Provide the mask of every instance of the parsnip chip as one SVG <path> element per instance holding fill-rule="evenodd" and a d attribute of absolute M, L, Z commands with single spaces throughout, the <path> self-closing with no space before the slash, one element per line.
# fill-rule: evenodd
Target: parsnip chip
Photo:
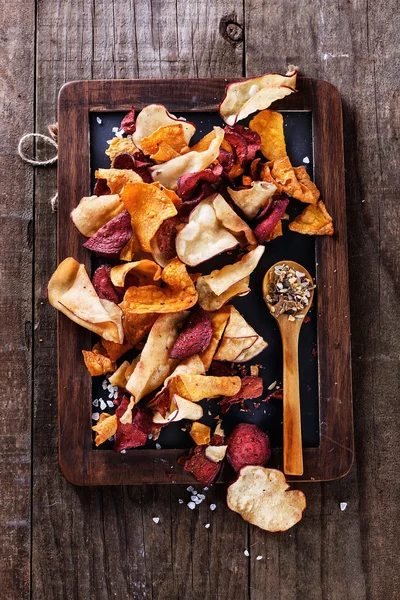
<path fill-rule="evenodd" d="M 150 156 L 153 160 L 160 162 L 165 162 L 190 151 L 186 141 L 184 128 L 182 123 L 178 124 L 168 125 L 161 127 L 149 136 L 141 139 L 140 144 L 142 149 L 145 154 Z"/>
<path fill-rule="evenodd" d="M 177 124 L 182 124 L 184 131 L 186 144 L 189 144 L 190 140 L 195 132 L 196 128 L 193 123 L 182 120 L 169 113 L 164 105 L 157 104 L 152 104 L 145 107 L 139 114 L 136 120 L 136 129 L 132 136 L 134 144 L 139 148 L 141 148 L 141 140 L 150 136 L 161 127 Z"/>
<path fill-rule="evenodd" d="M 333 235 L 334 233 L 333 221 L 326 208 L 322 200 L 321 200 L 315 205 L 310 205 L 305 208 L 303 212 L 294 219 L 289 225 L 289 229 L 302 234 L 315 235 Z"/>
<path fill-rule="evenodd" d="M 146 259 L 134 262 L 130 262 L 120 265 L 118 265 L 112 268 L 110 274 L 113 285 L 117 287 L 124 287 L 126 275 L 129 273 L 133 273 L 139 280 L 139 285 L 145 285 L 148 283 L 161 279 L 162 269 L 153 261 Z"/>
<path fill-rule="evenodd" d="M 89 372 L 93 376 L 97 376 L 105 374 L 114 372 L 116 369 L 116 363 L 111 360 L 106 351 L 104 347 L 99 343 L 98 343 L 93 346 L 92 351 L 81 350 L 83 355 L 85 364 Z"/>
<path fill-rule="evenodd" d="M 100 300 L 89 278 L 84 265 L 69 257 L 60 264 L 50 280 L 48 286 L 48 298 L 51 305 L 78 324 L 108 340 L 122 345 L 124 337 L 122 325 L 122 313 L 118 306 L 106 300 Z"/>
<path fill-rule="evenodd" d="M 217 194 L 213 201 L 213 205 L 217 218 L 226 229 L 230 232 L 238 239 L 239 243 L 242 247 L 249 246 L 257 246 L 257 239 L 248 225 L 239 217 L 222 196 L 221 194 Z"/>
<path fill-rule="evenodd" d="M 121 423 L 129 423 L 132 419 L 132 408 L 143 397 L 160 386 L 176 367 L 176 361 L 169 358 L 169 354 L 178 336 L 178 327 L 188 315 L 187 311 L 182 311 L 159 316 L 153 326 L 150 332 L 145 345 L 142 351 L 140 360 L 126 385 L 126 389 L 133 395 L 128 408 L 121 418 Z"/>
<path fill-rule="evenodd" d="M 219 347 L 214 356 L 215 360 L 235 362 L 244 362 L 252 358 L 264 350 L 268 345 L 246 321 L 240 313 L 232 306 L 230 306 L 230 311 L 229 321 L 226 327 Z"/>
<path fill-rule="evenodd" d="M 283 116 L 278 112 L 266 109 L 260 112 L 250 121 L 249 127 L 260 135 L 261 141 L 261 151 L 266 158 L 271 161 L 284 157 L 287 155 L 284 133 Z"/>
<path fill-rule="evenodd" d="M 284 192 L 300 201 L 305 203 L 314 204 L 318 201 L 319 195 L 319 191 L 315 185 L 310 179 L 304 167 L 293 168 L 288 157 L 286 156 L 267 164 L 271 170 L 271 174 L 275 181 Z"/>
<path fill-rule="evenodd" d="M 215 398 L 221 396 L 233 396 L 240 390 L 241 384 L 240 377 L 235 376 L 231 377 L 218 377 L 202 375 L 182 374 L 176 377 L 174 381 L 178 394 L 183 397 L 193 402 L 197 402 L 206 398 Z"/>
<path fill-rule="evenodd" d="M 198 302 L 201 307 L 208 311 L 215 311 L 219 309 L 229 302 L 232 299 L 237 296 L 243 296 L 250 292 L 249 282 L 251 278 L 248 276 L 234 284 L 221 294 L 217 295 L 212 292 L 208 285 L 203 282 L 200 277 L 196 286 L 199 298 Z"/>
<path fill-rule="evenodd" d="M 229 84 L 226 89 L 225 96 L 219 107 L 220 114 L 226 123 L 231 126 L 256 111 L 266 109 L 275 101 L 281 99 L 295 91 L 297 72 L 297 68 L 289 64 L 287 75 L 275 74 L 267 74 L 235 83 Z"/>
<path fill-rule="evenodd" d="M 228 187 L 228 192 L 233 201 L 249 219 L 253 219 L 263 209 L 267 206 L 275 192 L 277 191 L 277 186 L 270 182 L 262 181 L 253 181 L 250 188 L 235 191 Z"/>
<path fill-rule="evenodd" d="M 85 197 L 81 199 L 79 204 L 71 213 L 71 218 L 80 233 L 86 237 L 91 237 L 104 225 L 124 210 L 124 206 L 118 194 L 109 194 L 111 195 Z"/>
<path fill-rule="evenodd" d="M 111 141 L 105 153 L 109 157 L 112 162 L 116 156 L 121 153 L 125 153 L 132 154 L 136 153 L 138 150 L 134 144 L 131 138 L 122 138 L 114 137 Z"/>
<path fill-rule="evenodd" d="M 225 307 L 210 314 L 213 333 L 211 342 L 209 346 L 200 356 L 204 366 L 205 372 L 209 369 L 225 328 L 229 319 L 231 308 L 229 307 Z"/>
<path fill-rule="evenodd" d="M 96 433 L 95 438 L 95 443 L 97 447 L 106 441 L 116 433 L 117 429 L 117 416 L 104 413 L 102 413 L 97 424 L 91 428 Z"/>
<path fill-rule="evenodd" d="M 215 137 L 212 141 L 208 149 L 201 152 L 191 151 L 181 156 L 179 156 L 165 163 L 151 167 L 150 170 L 154 181 L 158 181 L 170 190 L 176 190 L 178 178 L 184 174 L 201 171 L 207 168 L 212 162 L 218 158 L 220 146 L 224 136 L 223 128 L 218 127 L 214 127 Z"/>
<path fill-rule="evenodd" d="M 144 251 L 151 252 L 151 241 L 162 223 L 165 220 L 176 215 L 177 211 L 174 204 L 168 195 L 164 191 L 153 185 L 141 182 L 126 185 L 121 195 L 121 198 L 126 208 L 130 213 L 134 230 Z"/>
<path fill-rule="evenodd" d="M 236 481 L 228 487 L 227 504 L 230 509 L 240 514 L 244 520 L 265 530 L 273 532 L 280 531 L 286 531 L 300 521 L 306 506 L 306 499 L 304 493 L 299 490 L 289 490 L 284 474 L 278 470 L 265 468 L 258 466 L 247 466 L 242 468 Z"/>
<path fill-rule="evenodd" d="M 131 374 L 130 372 L 131 366 L 130 361 L 124 361 L 112 375 L 108 379 L 111 385 L 120 387 L 125 388 L 127 382 Z"/>
<path fill-rule="evenodd" d="M 157 410 L 153 415 L 153 423 L 162 426 L 167 425 L 172 421 L 176 422 L 185 419 L 196 421 L 203 417 L 203 407 L 183 398 L 176 394 L 174 394 L 172 402 L 173 407 L 171 411 L 164 416 L 163 416 Z"/>
<path fill-rule="evenodd" d="M 208 426 L 199 422 L 194 422 L 191 427 L 190 431 L 190 435 L 195 443 L 198 445 L 202 445 L 209 444 L 211 439 L 211 428 Z"/>
<path fill-rule="evenodd" d="M 235 247 L 238 243 L 236 237 L 224 227 L 217 217 L 213 202 L 214 196 L 200 202 L 190 214 L 189 221 L 176 236 L 176 248 L 178 257 L 186 264 L 190 266 L 194 266 L 199 264 L 218 254 Z"/>
<path fill-rule="evenodd" d="M 265 246 L 258 246 L 257 248 L 247 253 L 236 263 L 224 266 L 222 269 L 213 271 L 208 275 L 200 277 L 196 283 L 197 288 L 202 285 L 206 285 L 217 297 L 230 288 L 234 284 L 240 281 L 251 274 L 257 266 L 265 250 Z"/>
<path fill-rule="evenodd" d="M 134 171 L 129 169 L 112 169 L 114 168 L 106 169 L 101 168 L 95 171 L 95 177 L 98 179 L 105 179 L 110 190 L 111 190 L 111 194 L 119 194 L 123 190 L 124 186 L 128 183 L 142 182 L 142 178 Z"/>
<path fill-rule="evenodd" d="M 205 450 L 205 457 L 210 460 L 216 463 L 218 463 L 222 461 L 225 457 L 228 446 L 226 445 L 214 446 L 216 445 L 209 445 Z"/>
<path fill-rule="evenodd" d="M 178 259 L 173 259 L 164 269 L 162 275 L 162 279 L 166 286 L 162 288 L 154 285 L 150 285 L 139 287 L 130 287 L 125 294 L 124 299 L 120 306 L 125 314 L 130 313 L 135 313 L 139 314 L 155 312 L 158 313 L 170 313 L 179 311 L 190 308 L 197 302 L 198 296 L 196 289 L 192 280 L 186 270 L 186 266 Z"/>

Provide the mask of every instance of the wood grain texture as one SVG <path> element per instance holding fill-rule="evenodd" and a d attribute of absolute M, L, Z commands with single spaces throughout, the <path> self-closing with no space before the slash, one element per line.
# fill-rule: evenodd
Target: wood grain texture
<path fill-rule="evenodd" d="M 0 365 L 2 377 L 0 423 L 0 565 L 1 596 L 10 600 L 18 600 L 29 595 L 30 562 L 31 454 L 31 373 L 33 320 L 32 315 L 33 201 L 33 171 L 16 157 L 16 147 L 20 136 L 34 129 L 34 44 L 30 32 L 34 26 L 34 1 L 27 0 L 22 15 L 17 4 L 10 5 L 6 11 L 2 10 L 0 17 L 1 42 L 0 65 L 0 98 L 2 129 L 0 140 L 0 168 L 2 173 L 1 197 L 1 226 L 0 253 L 2 265 L 0 271 L 1 304 Z M 27 152 L 32 152 L 28 145 Z"/>

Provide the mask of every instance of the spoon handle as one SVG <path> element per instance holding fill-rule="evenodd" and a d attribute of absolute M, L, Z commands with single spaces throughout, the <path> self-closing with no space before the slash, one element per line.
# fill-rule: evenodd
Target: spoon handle
<path fill-rule="evenodd" d="M 298 355 L 298 344 L 300 327 L 296 327 L 297 324 L 286 321 L 287 335 L 282 335 L 283 349 L 283 455 L 284 473 L 291 475 L 303 475 L 303 459 L 299 384 Z"/>

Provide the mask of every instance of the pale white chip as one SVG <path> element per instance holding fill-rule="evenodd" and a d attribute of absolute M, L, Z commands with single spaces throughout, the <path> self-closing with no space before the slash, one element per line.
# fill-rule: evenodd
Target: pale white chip
<path fill-rule="evenodd" d="M 210 445 L 206 447 L 205 454 L 206 458 L 207 458 L 213 462 L 217 463 L 222 461 L 225 457 L 228 446 L 227 445 L 215 446 Z"/>
<path fill-rule="evenodd" d="M 71 218 L 74 224 L 82 235 L 86 237 L 91 237 L 103 226 L 113 218 L 119 214 L 124 210 L 124 206 L 118 194 L 108 194 L 110 195 L 83 197 L 77 207 L 71 213 Z"/>
<path fill-rule="evenodd" d="M 264 181 L 253 181 L 250 188 L 235 191 L 228 187 L 228 192 L 233 201 L 249 219 L 253 219 L 264 208 L 269 204 L 273 195 L 277 190 L 277 188 L 272 182 Z"/>
<path fill-rule="evenodd" d="M 132 139 L 136 146 L 141 149 L 140 140 L 150 136 L 162 127 L 179 123 L 183 124 L 185 140 L 188 145 L 196 130 L 196 128 L 194 124 L 185 120 L 180 119 L 169 113 L 165 106 L 158 104 L 151 104 L 142 109 L 137 117 L 136 122 L 136 128 L 134 134 L 132 135 Z"/>
<path fill-rule="evenodd" d="M 244 362 L 249 360 L 264 350 L 268 344 L 247 322 L 241 314 L 232 305 L 228 323 L 226 327 L 219 347 L 214 356 L 214 360 L 234 362 Z"/>

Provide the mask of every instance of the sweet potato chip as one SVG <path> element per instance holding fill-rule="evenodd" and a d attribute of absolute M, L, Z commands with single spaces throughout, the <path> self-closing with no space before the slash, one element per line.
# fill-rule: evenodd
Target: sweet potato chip
<path fill-rule="evenodd" d="M 211 428 L 208 426 L 199 422 L 194 422 L 191 427 L 190 431 L 190 435 L 194 441 L 198 445 L 209 445 L 211 438 Z"/>
<path fill-rule="evenodd" d="M 240 390 L 241 384 L 240 378 L 236 376 L 230 377 L 218 377 L 202 375 L 182 374 L 176 377 L 174 381 L 178 394 L 183 397 L 193 402 L 197 402 L 206 398 L 215 398 L 221 396 L 232 396 Z"/>
<path fill-rule="evenodd" d="M 228 487 L 227 500 L 228 507 L 241 515 L 244 520 L 265 530 L 273 532 L 280 531 L 286 531 L 300 521 L 306 506 L 306 499 L 304 493 L 299 490 L 288 491 L 289 487 L 283 473 L 274 469 L 270 469 L 259 466 L 247 466 L 241 469 L 238 479 Z"/>
<path fill-rule="evenodd" d="M 220 445 L 218 446 L 214 445 L 210 445 L 206 447 L 205 452 L 205 457 L 213 462 L 218 463 L 220 463 L 225 457 L 228 446 L 226 445 Z"/>
<path fill-rule="evenodd" d="M 145 285 L 151 282 L 161 279 L 162 269 L 153 261 L 146 259 L 134 262 L 130 262 L 120 265 L 118 265 L 112 268 L 110 274 L 113 285 L 117 287 L 125 287 L 125 279 L 128 273 L 132 273 L 137 277 L 139 285 Z"/>
<path fill-rule="evenodd" d="M 127 183 L 141 182 L 142 178 L 133 170 L 121 169 L 104 169 L 103 168 L 96 170 L 95 177 L 99 179 L 105 179 L 110 190 L 112 194 L 119 194 Z"/>
<path fill-rule="evenodd" d="M 282 220 L 279 220 L 274 227 L 270 233 L 266 235 L 265 242 L 273 241 L 272 240 L 283 235 Z"/>
<path fill-rule="evenodd" d="M 310 179 L 304 167 L 293 168 L 288 157 L 286 156 L 267 164 L 271 170 L 271 175 L 275 181 L 284 192 L 302 202 L 311 204 L 315 204 L 318 200 L 319 196 L 319 192 L 316 186 Z"/>
<path fill-rule="evenodd" d="M 294 219 L 289 225 L 289 229 L 299 233 L 311 235 L 333 235 L 334 233 L 332 218 L 329 214 L 322 200 L 321 200 L 315 205 L 310 205 L 305 208 L 303 212 Z"/>
<path fill-rule="evenodd" d="M 118 258 L 121 251 L 127 244 L 132 235 L 131 219 L 128 211 L 124 210 L 105 224 L 90 238 L 83 244 L 84 247 L 98 255 L 110 258 Z"/>
<path fill-rule="evenodd" d="M 175 343 L 169 357 L 180 360 L 184 360 L 192 356 L 205 351 L 210 344 L 213 332 L 209 314 L 199 306 L 196 306 Z"/>
<path fill-rule="evenodd" d="M 158 181 L 163 185 L 169 189 L 176 190 L 179 177 L 187 173 L 191 173 L 201 171 L 207 168 L 219 156 L 219 149 L 224 136 L 223 130 L 219 127 L 214 127 L 215 138 L 211 143 L 208 149 L 201 152 L 197 152 L 192 150 L 165 163 L 151 167 L 150 170 L 154 181 Z"/>
<path fill-rule="evenodd" d="M 267 344 L 246 321 L 240 313 L 233 307 L 233 306 L 229 306 L 231 311 L 228 323 L 226 327 L 219 347 L 213 359 L 217 360 L 235 362 L 243 362 L 251 359 L 267 347 Z"/>
<path fill-rule="evenodd" d="M 131 138 L 124 138 L 114 137 L 111 141 L 105 153 L 110 159 L 112 163 L 118 154 L 123 153 L 133 154 L 138 151 Z"/>
<path fill-rule="evenodd" d="M 221 222 L 217 217 L 214 202 L 215 197 L 211 197 L 201 201 L 191 213 L 188 222 L 177 235 L 176 240 L 176 248 L 178 257 L 186 264 L 190 266 L 194 266 L 199 264 L 218 254 L 235 247 L 238 243 L 237 238 L 223 226 Z"/>
<path fill-rule="evenodd" d="M 226 307 L 210 314 L 212 329 L 212 338 L 209 347 L 204 352 L 199 355 L 204 365 L 204 369 L 207 371 L 209 369 L 227 323 L 230 315 L 230 307 Z"/>
<path fill-rule="evenodd" d="M 192 151 L 201 152 L 205 151 L 206 150 L 210 147 L 211 142 L 215 139 L 216 135 L 215 130 L 213 130 L 208 133 L 201 138 L 191 149 Z"/>
<path fill-rule="evenodd" d="M 128 343 L 122 344 L 116 343 L 102 339 L 102 343 L 108 355 L 113 362 L 116 361 L 134 346 Z"/>
<path fill-rule="evenodd" d="M 162 190 L 152 184 L 142 183 L 134 183 L 126 185 L 122 194 L 121 198 L 126 208 L 130 213 L 134 230 L 144 251 L 151 252 L 151 241 L 163 221 L 176 215 L 177 211 L 174 204 L 168 195 Z"/>
<path fill-rule="evenodd" d="M 118 306 L 111 302 L 99 299 L 87 273 L 84 265 L 69 257 L 60 264 L 51 278 L 48 285 L 48 298 L 51 305 L 78 324 L 96 333 L 105 339 L 117 343 L 122 343 L 124 338 L 122 323 L 122 313 Z"/>
<path fill-rule="evenodd" d="M 118 194 L 109 195 L 99 196 L 101 197 L 94 196 L 82 198 L 79 204 L 71 213 L 71 218 L 80 233 L 86 237 L 91 237 L 104 225 L 124 210 L 124 206 Z"/>
<path fill-rule="evenodd" d="M 229 84 L 226 89 L 225 96 L 219 107 L 220 115 L 228 125 L 234 125 L 239 121 L 256 111 L 266 109 L 275 101 L 281 99 L 295 91 L 297 72 L 297 68 L 289 65 L 287 75 L 273 74 L 267 74 L 235 83 Z"/>
<path fill-rule="evenodd" d="M 302 189 L 303 193 L 303 197 L 302 201 L 307 203 L 314 204 L 317 202 L 320 196 L 320 192 L 314 182 L 312 182 L 309 175 L 306 170 L 304 166 L 296 167 L 295 166 L 294 171 L 297 179 Z"/>
<path fill-rule="evenodd" d="M 116 363 L 111 361 L 111 360 L 108 356 L 106 351 L 100 343 L 96 343 L 91 351 L 82 350 L 83 355 L 85 364 L 89 372 L 93 376 L 97 376 L 105 374 L 114 372 L 116 369 Z"/>
<path fill-rule="evenodd" d="M 183 311 L 159 316 L 153 325 L 141 354 L 141 357 L 126 386 L 127 390 L 133 395 L 129 406 L 126 412 L 121 418 L 123 423 L 127 423 L 131 422 L 132 414 L 132 407 L 143 397 L 160 386 L 176 366 L 176 361 L 169 358 L 170 352 L 178 336 L 178 327 L 184 320 L 189 313 Z"/>
<path fill-rule="evenodd" d="M 217 218 L 225 228 L 233 234 L 237 239 L 242 247 L 249 246 L 257 246 L 257 239 L 248 225 L 239 217 L 222 196 L 221 194 L 217 194 L 213 201 L 213 205 Z"/>
<path fill-rule="evenodd" d="M 221 294 L 217 295 L 212 292 L 208 285 L 203 282 L 201 277 L 200 277 L 196 286 L 199 298 L 198 302 L 201 307 L 208 311 L 215 311 L 221 308 L 236 296 L 243 296 L 250 292 L 249 282 L 251 278 L 248 276 L 234 284 Z"/>
<path fill-rule="evenodd" d="M 228 187 L 228 192 L 233 201 L 249 219 L 255 218 L 259 212 L 267 206 L 270 202 L 272 197 L 277 190 L 277 186 L 272 183 L 264 181 L 253 181 L 250 188 L 235 191 Z"/>
<path fill-rule="evenodd" d="M 126 306 L 123 301 L 120 306 L 123 312 L 123 326 L 127 343 L 132 347 L 142 340 L 147 334 L 156 320 L 158 315 L 154 313 L 137 314 L 131 312 L 124 307 Z"/>
<path fill-rule="evenodd" d="M 182 123 L 172 124 L 161 127 L 149 136 L 141 139 L 140 144 L 142 149 L 145 154 L 150 156 L 153 160 L 160 162 L 165 162 L 190 151 L 186 141 L 184 128 Z"/>
<path fill-rule="evenodd" d="M 132 234 L 130 238 L 126 244 L 122 249 L 119 255 L 119 259 L 127 262 L 131 262 L 133 257 L 141 258 L 145 254 L 140 245 L 136 232 L 132 230 Z M 132 227 L 132 220 L 131 225 Z"/>
<path fill-rule="evenodd" d="M 287 156 L 286 146 L 284 134 L 283 117 L 280 113 L 268 109 L 260 112 L 251 120 L 249 126 L 251 130 L 255 131 L 260 135 L 261 141 L 261 151 L 265 157 L 271 161 Z"/>
<path fill-rule="evenodd" d="M 91 428 L 96 433 L 95 438 L 95 445 L 98 446 L 106 441 L 116 433 L 117 429 L 117 416 L 104 413 L 102 413 L 96 425 Z"/>
<path fill-rule="evenodd" d="M 162 275 L 162 279 L 166 286 L 162 288 L 154 285 L 150 285 L 139 287 L 130 287 L 125 294 L 121 307 L 125 314 L 130 312 L 140 314 L 153 312 L 160 313 L 171 313 L 187 309 L 193 306 L 197 302 L 198 296 L 196 289 L 186 270 L 186 266 L 178 259 L 173 259 L 164 269 Z"/>
<path fill-rule="evenodd" d="M 150 136 L 160 128 L 165 126 L 177 124 L 182 124 L 184 131 L 186 144 L 189 144 L 190 140 L 195 132 L 196 128 L 193 123 L 180 119 L 169 113 L 164 105 L 152 104 L 145 107 L 139 114 L 136 120 L 136 130 L 132 137 L 133 141 L 138 148 L 141 148 L 141 140 Z"/>
<path fill-rule="evenodd" d="M 156 425 L 163 426 L 168 424 L 172 421 L 179 421 L 185 419 L 196 421 L 203 417 L 203 409 L 201 406 L 194 403 L 181 397 L 177 394 L 174 394 L 172 400 L 171 407 L 171 411 L 167 413 L 164 417 L 158 412 L 153 413 L 153 421 Z"/>

